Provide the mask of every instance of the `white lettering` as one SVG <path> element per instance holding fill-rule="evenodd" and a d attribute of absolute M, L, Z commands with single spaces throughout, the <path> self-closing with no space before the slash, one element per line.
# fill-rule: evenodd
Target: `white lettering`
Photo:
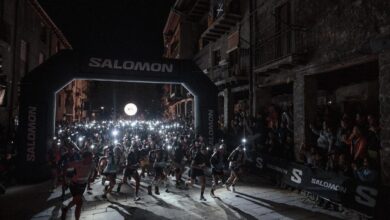
<path fill-rule="evenodd" d="M 325 188 L 327 188 L 334 191 L 346 193 L 347 191 L 347 189 L 345 187 L 332 183 L 321 180 L 320 180 L 313 178 L 312 177 L 311 183 L 315 185 L 321 186 Z"/>
<path fill-rule="evenodd" d="M 209 145 L 212 146 L 214 145 L 214 111 L 212 110 L 208 110 L 208 137 Z"/>
<path fill-rule="evenodd" d="M 150 71 L 150 64 L 148 63 L 136 62 L 134 70 L 149 71 Z"/>
<path fill-rule="evenodd" d="M 291 181 L 295 182 L 295 183 L 299 184 L 303 181 L 302 180 L 303 171 L 295 168 L 293 168 L 292 172 Z"/>
<path fill-rule="evenodd" d="M 122 66 L 118 65 L 118 60 L 114 60 L 114 67 L 112 68 L 117 69 L 122 69 Z"/>
<path fill-rule="evenodd" d="M 134 66 L 134 62 L 132 61 L 125 61 L 123 64 L 123 69 L 128 70 L 132 70 Z"/>
<path fill-rule="evenodd" d="M 112 64 L 111 60 L 107 59 L 105 59 L 102 63 L 100 67 L 103 68 L 107 67 L 108 68 L 112 69 Z"/>
<path fill-rule="evenodd" d="M 90 58 L 90 62 L 89 62 L 88 66 L 93 67 L 100 67 L 100 65 L 101 59 L 99 58 Z"/>
<path fill-rule="evenodd" d="M 356 193 L 359 195 L 355 195 L 355 200 L 356 202 L 369 207 L 375 207 L 376 203 L 376 199 L 375 198 L 378 194 L 378 190 L 376 189 L 363 186 L 358 186 L 356 189 Z"/>
<path fill-rule="evenodd" d="M 160 72 L 173 72 L 173 64 L 169 64 L 153 63 L 144 62 L 124 61 L 122 62 L 116 59 L 115 60 L 98 58 L 93 57 L 89 59 L 88 67 L 101 68 L 118 69 L 143 71 Z"/>
<path fill-rule="evenodd" d="M 37 121 L 36 113 L 37 109 L 38 108 L 29 106 L 28 109 L 28 114 L 27 121 L 28 119 L 27 136 L 27 150 L 26 148 L 27 153 L 26 160 L 31 162 L 35 161 L 36 138 L 36 119 Z"/>
<path fill-rule="evenodd" d="M 173 70 L 173 65 L 171 64 L 167 65 L 169 64 L 163 64 L 162 68 L 162 72 L 172 72 Z"/>
<path fill-rule="evenodd" d="M 151 66 L 151 71 L 156 72 L 162 71 L 161 70 L 161 64 L 157 63 L 152 63 Z"/>
<path fill-rule="evenodd" d="M 263 159 L 261 157 L 257 157 L 256 160 L 256 167 L 260 169 L 263 169 Z"/>

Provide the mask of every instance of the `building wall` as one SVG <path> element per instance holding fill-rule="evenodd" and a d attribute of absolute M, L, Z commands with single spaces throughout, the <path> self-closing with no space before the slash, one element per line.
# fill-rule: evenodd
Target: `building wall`
<path fill-rule="evenodd" d="M 307 125 L 316 119 L 316 114 L 312 111 L 317 107 L 319 96 L 317 92 L 324 86 L 322 80 L 326 79 L 322 75 L 329 76 L 328 81 L 332 81 L 336 85 L 340 84 L 337 88 L 329 93 L 336 97 L 336 105 L 352 97 L 357 98 L 366 103 L 367 108 L 377 106 L 371 109 L 379 109 L 378 102 L 381 107 L 380 111 L 381 125 L 387 128 L 385 124 L 387 100 L 383 89 L 390 86 L 383 73 L 387 73 L 387 55 L 381 55 L 382 59 L 378 63 L 378 54 L 382 51 L 375 48 L 385 47 L 377 43 L 379 38 L 389 39 L 390 33 L 390 15 L 387 10 L 390 6 L 390 1 L 371 1 L 357 0 L 335 1 L 287 0 L 254 0 L 256 4 L 255 8 L 254 31 L 254 76 L 256 84 L 263 88 L 254 90 L 258 107 L 261 101 L 257 98 L 262 96 L 269 97 L 271 87 L 293 82 L 294 86 L 291 96 L 293 100 L 294 114 L 294 138 L 296 153 L 302 143 L 310 142 L 310 132 Z M 291 52 L 287 55 L 291 56 L 289 60 L 282 57 L 265 59 L 269 62 L 262 60 L 268 55 L 263 51 L 272 51 L 275 47 L 276 36 L 277 7 L 289 1 L 291 5 L 291 23 L 289 27 L 291 31 Z M 353 82 L 352 79 L 371 74 L 355 68 L 362 65 L 369 65 L 374 63 L 378 66 L 372 69 L 374 77 Z M 387 150 L 382 150 L 382 167 L 388 166 L 390 158 Z M 347 75 L 351 78 L 351 83 L 347 85 L 341 84 L 340 80 L 354 68 L 354 74 Z M 382 149 L 387 147 L 388 138 L 382 135 Z M 384 173 L 385 183 L 389 184 L 388 173 Z"/>
<path fill-rule="evenodd" d="M 0 74 L 1 77 L 6 79 L 6 104 L 0 107 L 0 126 L 4 131 L 1 132 L 3 136 L 7 136 L 8 131 L 13 132 L 15 128 L 15 120 L 18 114 L 18 102 L 20 90 L 19 83 L 23 76 L 40 64 L 56 53 L 61 49 L 71 49 L 70 45 L 60 31 L 50 19 L 36 0 L 3 0 L 0 15 L 1 15 L 0 22 L 0 50 L 3 61 L 3 70 Z"/>

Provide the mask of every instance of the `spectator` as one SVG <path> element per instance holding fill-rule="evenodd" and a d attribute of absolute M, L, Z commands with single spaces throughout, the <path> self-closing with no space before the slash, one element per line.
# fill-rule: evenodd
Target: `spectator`
<path fill-rule="evenodd" d="M 364 158 L 363 161 L 363 166 L 360 168 L 357 167 L 356 163 L 354 163 L 353 162 L 352 167 L 354 174 L 355 178 L 365 183 L 373 184 L 377 182 L 378 176 L 378 172 L 374 170 L 370 167 L 369 159 L 368 158 Z"/>
<path fill-rule="evenodd" d="M 352 157 L 352 160 L 355 162 L 359 160 L 364 160 L 362 159 L 366 156 L 367 146 L 367 141 L 365 137 L 363 135 L 359 126 L 354 126 L 352 133 L 348 140 L 348 144 L 350 145 L 350 153 Z"/>
<path fill-rule="evenodd" d="M 329 153 L 332 149 L 334 141 L 334 137 L 330 129 L 325 121 L 324 120 L 322 130 L 319 130 L 315 129 L 310 123 L 310 127 L 312 131 L 312 132 L 318 136 L 317 142 L 317 146 L 321 152 L 319 153 Z"/>
<path fill-rule="evenodd" d="M 368 115 L 368 119 L 367 117 L 368 123 L 367 143 L 367 145 L 368 155 L 371 160 L 375 161 L 379 161 L 379 148 L 380 144 L 379 142 L 380 138 L 379 133 L 380 135 L 380 129 L 378 125 L 378 123 L 376 119 L 373 115 Z"/>
<path fill-rule="evenodd" d="M 335 147 L 337 151 L 343 153 L 347 153 L 348 151 L 347 138 L 350 136 L 351 132 L 349 128 L 348 127 L 347 121 L 344 119 L 342 119 L 340 123 L 340 127 L 338 128 L 336 136 Z"/>

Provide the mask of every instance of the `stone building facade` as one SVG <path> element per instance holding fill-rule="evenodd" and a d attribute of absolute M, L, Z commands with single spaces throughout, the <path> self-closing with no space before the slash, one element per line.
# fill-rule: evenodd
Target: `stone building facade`
<path fill-rule="evenodd" d="M 220 118 L 224 128 L 228 128 L 233 116 L 234 110 L 239 108 L 244 109 L 250 103 L 248 97 L 250 92 L 249 85 L 250 70 L 249 43 L 250 23 L 249 16 L 249 1 L 227 0 L 177 0 L 168 19 L 164 35 L 166 50 L 165 57 L 178 58 L 193 59 L 203 71 L 219 87 L 219 106 Z M 183 99 L 179 99 L 176 103 L 182 103 Z M 184 99 L 189 99 L 185 95 Z"/>
<path fill-rule="evenodd" d="M 53 22 L 40 5 L 37 0 L 2 0 L 0 3 L 0 96 L 0 125 L 2 138 L 11 137 L 13 132 L 16 128 L 18 121 L 18 101 L 20 89 L 19 82 L 27 73 L 62 49 L 71 49 L 72 47 L 61 31 Z M 58 92 L 58 97 L 66 95 L 65 90 Z M 70 89 L 76 89 L 77 85 L 73 85 Z"/>
<path fill-rule="evenodd" d="M 372 114 L 380 118 L 381 132 L 381 154 L 383 182 L 390 185 L 389 170 L 389 151 L 388 94 L 389 81 L 387 76 L 389 59 L 387 50 L 389 46 L 390 26 L 390 14 L 386 13 L 386 8 L 390 8 L 390 1 L 364 1 L 360 0 L 338 1 L 276 0 L 269 1 L 261 0 L 253 0 L 253 7 L 253 48 L 253 81 L 254 87 L 253 112 L 257 112 L 266 106 L 272 104 L 288 105 L 293 109 L 295 153 L 297 153 L 302 143 L 312 144 L 309 125 L 318 121 L 317 109 L 336 109 L 339 113 L 354 114 Z M 282 103 L 277 96 L 285 96 Z M 284 91 L 278 95 L 275 90 Z"/>
<path fill-rule="evenodd" d="M 175 49 L 176 55 L 171 54 L 171 58 L 186 52 L 185 58 L 192 58 L 205 73 L 213 80 L 220 90 L 220 109 L 223 114 L 224 126 L 228 127 L 236 103 L 240 100 L 247 100 L 248 104 L 243 107 L 253 116 L 266 110 L 267 106 L 276 105 L 282 109 L 290 111 L 294 122 L 293 128 L 295 152 L 297 156 L 301 144 L 313 144 L 313 138 L 308 125 L 320 122 L 319 112 L 334 111 L 351 115 L 360 114 L 366 115 L 371 114 L 379 118 L 381 129 L 381 144 L 380 157 L 383 183 L 390 185 L 390 167 L 389 89 L 390 85 L 389 76 L 390 14 L 386 12 L 390 5 L 389 1 L 369 1 L 359 0 L 335 1 L 285 0 L 251 0 L 245 1 L 223 0 L 177 0 L 172 10 L 177 14 L 178 23 L 186 24 L 187 33 L 181 35 L 181 40 L 185 39 L 189 41 Z M 177 44 L 166 44 L 167 49 L 177 47 Z M 173 28 L 171 32 L 175 33 L 179 30 Z"/>

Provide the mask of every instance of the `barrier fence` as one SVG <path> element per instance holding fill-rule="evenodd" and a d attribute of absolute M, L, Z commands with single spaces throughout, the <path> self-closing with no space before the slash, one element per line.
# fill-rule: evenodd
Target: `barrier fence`
<path fill-rule="evenodd" d="M 375 208 L 377 204 L 378 190 L 378 186 L 368 184 L 359 181 L 353 178 L 338 174 L 338 173 L 327 171 L 317 168 L 313 168 L 279 158 L 274 157 L 267 155 L 260 155 L 256 157 L 256 168 L 262 170 L 270 170 L 278 173 L 282 175 L 282 180 L 285 184 L 295 188 L 307 191 L 329 200 L 335 203 L 339 203 L 345 207 L 355 210 L 370 217 L 374 216 Z"/>

